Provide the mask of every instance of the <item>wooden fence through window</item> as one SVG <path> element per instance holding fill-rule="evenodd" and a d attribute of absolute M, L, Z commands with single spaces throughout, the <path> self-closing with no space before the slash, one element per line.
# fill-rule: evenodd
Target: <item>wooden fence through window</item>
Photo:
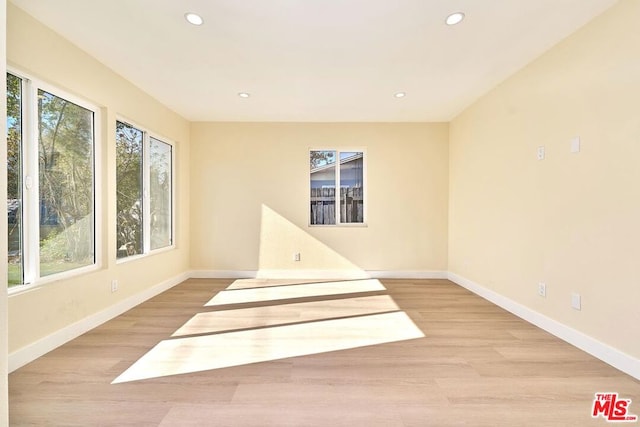
<path fill-rule="evenodd" d="M 329 224 L 336 224 L 335 211 L 335 188 L 331 187 L 324 188 L 311 188 L 311 199 L 310 220 L 312 225 Z M 348 187 L 350 188 L 340 188 L 339 212 L 342 223 L 364 223 L 363 208 L 363 188 Z"/>

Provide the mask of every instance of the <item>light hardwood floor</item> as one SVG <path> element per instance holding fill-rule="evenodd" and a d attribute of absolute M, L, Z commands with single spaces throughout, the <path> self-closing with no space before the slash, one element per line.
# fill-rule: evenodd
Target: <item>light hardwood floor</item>
<path fill-rule="evenodd" d="M 591 417 L 592 403 L 596 392 L 618 392 L 622 398 L 632 399 L 630 413 L 640 415 L 640 382 L 446 280 L 382 280 L 382 288 L 359 283 L 353 294 L 330 291 L 325 285 L 307 287 L 314 292 L 305 295 L 295 283 L 191 279 L 53 351 L 9 375 L 10 424 L 14 426 L 398 426 L 565 426 L 608 425 L 604 419 Z M 214 369 L 216 360 L 226 357 L 224 367 Z M 285 300 L 272 296 L 279 289 L 285 290 Z M 255 289 L 247 304 L 237 295 L 248 295 Z M 133 375 L 112 383 L 127 371 Z"/>

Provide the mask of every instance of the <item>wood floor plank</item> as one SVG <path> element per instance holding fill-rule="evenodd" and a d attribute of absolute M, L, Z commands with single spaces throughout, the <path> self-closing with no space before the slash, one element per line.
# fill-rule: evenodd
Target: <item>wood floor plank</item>
<path fill-rule="evenodd" d="M 396 406 L 392 405 L 373 406 L 369 404 L 363 405 L 335 405 L 318 402 L 311 404 L 301 404 L 295 401 L 280 400 L 274 405 L 247 404 L 215 405 L 178 405 L 169 412 L 160 425 L 161 427 L 188 426 L 198 427 L 211 426 L 278 427 L 328 426 L 343 427 L 363 426 L 372 427 L 403 427 L 404 425 Z"/>
<path fill-rule="evenodd" d="M 310 286 L 314 295 L 298 294 L 300 301 L 290 299 L 249 302 L 227 301 L 222 307 L 205 305 L 230 286 L 250 294 L 247 290 L 296 286 L 296 282 L 263 279 L 237 282 L 219 279 L 191 279 L 140 305 L 25 366 L 9 375 L 10 426 L 375 426 L 575 426 L 606 425 L 605 420 L 591 418 L 592 401 L 596 392 L 616 392 L 632 401 L 630 412 L 640 415 L 640 382 L 446 280 L 382 280 L 382 288 L 373 294 L 322 295 L 316 291 L 327 286 Z M 326 334 L 321 325 L 330 325 L 338 340 L 349 340 L 349 334 L 370 334 L 361 319 L 381 313 L 380 302 L 388 297 L 395 303 L 393 313 L 402 313 L 424 337 L 290 357 L 172 375 L 150 375 L 148 379 L 112 384 L 114 380 L 159 344 L 187 337 L 204 338 L 247 330 L 255 335 L 255 345 L 227 345 L 225 340 L 215 341 L 219 347 L 204 358 L 222 354 L 231 359 L 251 359 L 233 352 L 260 351 L 281 345 L 287 335 L 275 329 L 294 325 L 297 333 L 289 336 L 288 346 L 313 349 Z M 357 329 L 345 327 L 334 319 L 357 319 Z M 170 351 L 160 359 L 176 362 L 180 356 Z"/>

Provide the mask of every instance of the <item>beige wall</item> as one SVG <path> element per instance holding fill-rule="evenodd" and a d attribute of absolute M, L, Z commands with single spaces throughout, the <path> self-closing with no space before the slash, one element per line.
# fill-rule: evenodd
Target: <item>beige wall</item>
<path fill-rule="evenodd" d="M 640 33 L 636 28 L 640 17 L 640 1 L 624 0 L 509 79 L 473 105 L 450 124 L 450 193 L 449 270 L 637 358 L 640 354 L 640 195 Z M 574 291 L 582 295 L 582 311 L 573 310 L 569 304 Z M 581 137 L 582 147 L 578 154 L 570 154 L 570 139 Z M 539 280 L 547 283 L 547 298 L 536 295 Z M 546 146 L 546 160 L 536 160 L 536 148 Z"/>
<path fill-rule="evenodd" d="M 8 425 L 8 385 L 7 381 L 8 365 L 8 304 L 6 290 L 0 293 L 0 425 Z M 0 157 L 6 160 L 6 86 L 3 86 L 2 95 L 0 101 Z M 0 75 L 5 75 L 6 41 L 6 32 L 0 29 Z M 0 0 L 0 21 L 3 25 L 0 27 L 5 28 L 6 16 L 6 0 Z M 3 189 L 0 198 L 6 198 L 6 173 L 0 174 L 0 188 Z M 7 252 L 6 238 L 4 238 L 0 251 L 0 257 L 6 260 Z M 0 236 L 7 236 L 7 222 L 3 220 L 0 226 Z M 6 267 L 3 267 L 0 277 L 1 282 L 6 284 L 7 278 L 7 274 Z M 6 205 L 2 202 L 0 209 L 0 218 L 6 218 Z"/>
<path fill-rule="evenodd" d="M 101 184 L 96 194 L 102 203 L 102 209 L 97 214 L 102 217 L 98 227 L 104 238 L 99 248 L 102 252 L 102 268 L 97 272 L 55 282 L 9 297 L 9 351 L 13 352 L 54 332 L 108 308 L 129 297 L 187 271 L 189 256 L 188 197 L 189 123 L 71 44 L 10 4 L 8 8 L 7 43 L 7 61 L 9 65 L 102 107 L 101 147 L 99 165 Z M 116 115 L 121 115 L 150 130 L 176 142 L 177 169 L 177 249 L 121 264 L 115 264 L 115 125 Z M 119 292 L 110 293 L 111 279 L 119 279 Z"/>
<path fill-rule="evenodd" d="M 191 223 L 194 231 L 191 242 L 191 265 L 194 270 L 322 270 L 351 269 L 417 271 L 447 271 L 448 124 L 333 123 L 193 123 L 191 129 L 192 144 L 191 185 L 191 200 Z M 368 175 L 368 227 L 309 227 L 309 148 L 366 148 Z M 301 251 L 301 262 L 295 263 L 292 258 L 294 251 Z"/>

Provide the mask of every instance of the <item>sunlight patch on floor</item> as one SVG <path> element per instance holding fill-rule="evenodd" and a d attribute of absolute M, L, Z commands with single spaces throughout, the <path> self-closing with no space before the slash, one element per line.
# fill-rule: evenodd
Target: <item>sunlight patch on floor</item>
<path fill-rule="evenodd" d="M 232 289 L 231 287 L 215 295 L 205 306 L 212 306 L 228 304 L 249 303 L 267 301 L 272 301 L 296 298 L 303 298 L 347 294 L 363 292 L 382 291 L 386 290 L 379 280 L 375 279 L 368 279 L 366 280 L 340 281 L 317 283 L 309 283 L 294 285 L 289 284 L 285 285 L 262 287 L 247 289 Z"/>
<path fill-rule="evenodd" d="M 204 307 L 214 307 L 195 315 L 168 338 L 160 342 L 112 382 L 113 384 L 180 374 L 190 373 L 342 350 L 420 338 L 425 336 L 404 311 L 403 313 L 389 295 L 374 295 L 327 299 L 321 299 L 328 296 L 387 291 L 377 279 L 363 280 L 294 284 L 287 282 L 259 287 L 230 290 L 234 284 L 211 299 Z M 234 308 L 228 304 L 273 301 L 258 307 Z M 315 297 L 314 301 L 282 303 L 278 300 Z M 221 304 L 228 305 L 223 308 L 215 308 Z"/>
<path fill-rule="evenodd" d="M 189 373 L 327 352 L 413 339 L 424 337 L 422 333 L 406 314 L 402 312 L 387 313 L 266 328 L 168 340 L 163 341 L 140 359 L 112 383 L 118 383 L 179 374 Z"/>
<path fill-rule="evenodd" d="M 398 307 L 389 295 L 375 295 L 377 296 L 318 301 L 237 309 L 198 313 L 172 335 L 172 337 L 220 332 L 269 326 L 281 325 L 289 323 L 305 322 L 363 315 L 394 311 L 399 311 Z"/>
<path fill-rule="evenodd" d="M 288 279 L 255 278 L 253 279 L 239 279 L 234 281 L 231 285 L 227 287 L 227 290 L 238 289 L 243 289 L 274 286 L 289 285 L 297 285 L 311 283 L 331 282 L 333 280 L 310 280 Z"/>

